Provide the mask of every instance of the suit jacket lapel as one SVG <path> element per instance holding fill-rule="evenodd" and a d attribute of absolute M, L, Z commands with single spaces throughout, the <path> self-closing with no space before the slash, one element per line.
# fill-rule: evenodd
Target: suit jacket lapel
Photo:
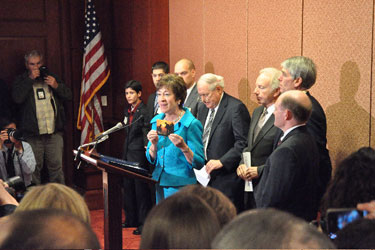
<path fill-rule="evenodd" d="M 274 115 L 272 114 L 266 122 L 262 128 L 259 132 L 258 136 L 257 137 L 252 145 L 252 148 L 262 139 L 265 135 L 274 125 Z"/>
<path fill-rule="evenodd" d="M 197 84 L 195 84 L 195 85 L 191 91 L 184 105 L 185 106 L 189 107 L 193 101 L 196 97 L 197 88 Z"/>
<path fill-rule="evenodd" d="M 209 140 L 207 145 L 209 145 L 211 140 L 212 136 L 214 133 L 218 125 L 222 119 L 226 111 L 228 103 L 228 99 L 226 94 L 224 93 L 223 97 L 220 103 L 212 125 L 209 137 Z"/>
<path fill-rule="evenodd" d="M 260 118 L 262 112 L 260 111 L 263 109 L 257 108 L 254 112 L 252 119 L 252 121 L 250 125 L 249 134 L 248 136 L 249 138 L 248 144 L 251 145 L 253 145 L 253 140 L 255 127 L 256 127 Z"/>

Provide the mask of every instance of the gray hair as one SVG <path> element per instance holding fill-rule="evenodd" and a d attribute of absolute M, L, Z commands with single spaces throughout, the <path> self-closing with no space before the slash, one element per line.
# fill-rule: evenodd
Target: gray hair
<path fill-rule="evenodd" d="M 288 70 L 294 80 L 300 77 L 302 78 L 302 82 L 301 87 L 304 89 L 310 89 L 314 84 L 316 80 L 316 67 L 314 63 L 310 58 L 302 56 L 297 56 L 286 59 L 283 63 L 282 61 L 281 65 L 284 69 Z"/>
<path fill-rule="evenodd" d="M 275 68 L 270 67 L 268 68 L 261 69 L 259 73 L 260 75 L 263 74 L 268 76 L 270 80 L 270 86 L 272 90 L 279 88 L 279 78 L 282 73 L 281 71 Z"/>
<path fill-rule="evenodd" d="M 40 57 L 41 61 L 43 58 L 43 54 L 40 52 L 36 50 L 33 50 L 25 54 L 24 58 L 25 60 L 25 62 L 27 65 L 29 58 L 34 57 Z"/>
<path fill-rule="evenodd" d="M 218 86 L 224 88 L 224 78 L 221 76 L 210 73 L 205 73 L 207 74 L 202 75 L 198 81 L 198 83 L 201 82 L 207 83 L 209 85 L 209 89 L 212 90 L 213 90 Z"/>

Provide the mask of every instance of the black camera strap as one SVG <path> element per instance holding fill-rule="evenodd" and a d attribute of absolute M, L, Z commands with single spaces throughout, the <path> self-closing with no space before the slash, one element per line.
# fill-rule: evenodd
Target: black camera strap
<path fill-rule="evenodd" d="M 14 154 L 13 153 L 13 146 L 14 148 L 13 144 L 12 147 L 8 148 L 7 155 L 6 157 L 6 155 L 4 151 L 3 152 L 3 156 L 5 160 L 6 158 L 6 167 L 8 178 L 15 176 L 15 172 L 13 158 Z"/>

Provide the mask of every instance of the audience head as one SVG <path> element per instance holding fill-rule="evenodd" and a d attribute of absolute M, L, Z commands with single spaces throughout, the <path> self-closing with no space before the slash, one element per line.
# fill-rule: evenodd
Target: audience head
<path fill-rule="evenodd" d="M 275 120 L 274 124 L 285 132 L 288 129 L 296 125 L 305 124 L 308 120 L 311 114 L 312 108 L 312 104 L 308 96 L 304 92 L 296 90 L 291 90 L 280 95 L 275 104 L 275 110 L 274 112 Z"/>
<path fill-rule="evenodd" d="M 203 199 L 215 212 L 218 218 L 221 227 L 222 227 L 234 218 L 237 214 L 236 209 L 234 205 L 222 192 L 217 189 L 208 186 L 204 187 L 198 184 L 193 184 L 195 185 L 190 185 L 186 186 L 179 191 L 179 194 L 183 192 L 196 195 Z"/>
<path fill-rule="evenodd" d="M 40 52 L 36 50 L 33 50 L 29 52 L 24 55 L 26 69 L 30 71 L 34 70 L 39 69 L 39 67 L 43 65 L 43 54 Z"/>
<path fill-rule="evenodd" d="M 194 63 L 189 59 L 184 58 L 184 59 L 179 60 L 175 65 L 175 68 L 174 73 L 179 76 L 183 78 L 184 81 L 187 88 L 187 89 L 191 87 L 195 82 L 195 78 L 196 74 L 195 67 Z"/>
<path fill-rule="evenodd" d="M 225 226 L 216 236 L 212 243 L 212 248 L 217 249 L 272 249 L 276 248 L 281 249 L 320 248 L 335 248 L 327 236 L 318 231 L 316 227 L 310 225 L 303 220 L 285 212 L 273 209 L 255 209 L 242 213 Z"/>
<path fill-rule="evenodd" d="M 100 245 L 96 236 L 89 225 L 70 213 L 61 210 L 53 209 L 38 209 L 34 210 L 17 212 L 3 218 L 0 222 L 0 227 L 2 232 L 0 238 L 0 249 L 99 249 Z"/>
<path fill-rule="evenodd" d="M 337 232 L 337 237 L 333 241 L 338 249 L 375 249 L 375 220 L 369 219 L 359 219 L 347 225 L 341 230 Z"/>
<path fill-rule="evenodd" d="M 166 63 L 162 61 L 157 61 L 159 62 L 155 62 L 152 66 L 152 70 L 151 74 L 153 81 L 154 85 L 156 86 L 157 84 L 163 76 L 169 73 L 169 65 Z"/>
<path fill-rule="evenodd" d="M 259 75 L 256 81 L 254 92 L 256 96 L 258 103 L 259 104 L 265 106 L 263 107 L 268 107 L 275 103 L 276 100 L 280 94 L 279 84 L 279 80 L 278 79 L 282 72 L 274 68 L 263 68 L 259 73 Z"/>
<path fill-rule="evenodd" d="M 351 208 L 356 207 L 358 203 L 370 202 L 371 200 L 375 200 L 375 183 L 374 179 L 375 173 L 375 150 L 369 147 L 363 147 L 353 153 L 343 160 L 336 168 L 332 179 L 327 188 L 326 192 L 323 197 L 321 211 L 324 217 L 328 208 Z"/>
<path fill-rule="evenodd" d="M 187 94 L 186 87 L 182 78 L 173 74 L 168 74 L 164 76 L 163 76 L 156 86 L 157 91 L 159 96 L 159 92 L 161 89 L 165 89 L 172 92 L 175 98 L 175 100 L 178 104 L 179 108 L 182 109 L 183 105 L 185 99 Z"/>
<path fill-rule="evenodd" d="M 281 63 L 282 73 L 279 79 L 280 81 L 280 89 L 283 94 L 286 91 L 295 89 L 302 90 L 306 90 L 311 88 L 314 84 L 316 80 L 316 68 L 314 62 L 310 58 L 302 56 L 297 56 L 286 59 L 284 62 Z"/>
<path fill-rule="evenodd" d="M 200 96 L 202 101 L 206 106 L 207 108 L 212 109 L 216 107 L 219 103 L 221 99 L 221 97 L 224 91 L 224 78 L 221 76 L 210 73 L 209 73 L 202 75 L 198 81 L 197 86 L 198 93 Z"/>
<path fill-rule="evenodd" d="M 186 193 L 177 193 L 164 200 L 152 209 L 146 219 L 143 230 L 140 247 L 142 249 L 169 249 L 176 248 L 193 249 L 210 248 L 210 243 L 220 229 L 219 222 L 215 213 L 211 207 L 203 200 L 198 196 Z"/>
<path fill-rule="evenodd" d="M 60 209 L 71 213 L 77 216 L 85 222 L 90 224 L 90 214 L 87 206 L 82 196 L 75 191 L 71 188 L 62 184 L 54 183 L 48 183 L 48 184 L 39 186 L 35 186 L 30 189 L 23 198 L 15 211 L 21 211 L 48 208 Z"/>

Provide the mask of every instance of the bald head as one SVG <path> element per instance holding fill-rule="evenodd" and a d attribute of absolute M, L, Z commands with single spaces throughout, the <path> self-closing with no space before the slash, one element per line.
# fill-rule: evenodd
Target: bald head
<path fill-rule="evenodd" d="M 189 59 L 184 58 L 180 60 L 175 64 L 175 68 L 174 73 L 179 76 L 183 78 L 187 88 L 189 89 L 194 83 L 195 81 L 195 74 L 196 76 L 195 66 L 193 62 Z"/>
<path fill-rule="evenodd" d="M 308 120 L 311 114 L 312 108 L 312 104 L 309 98 L 305 92 L 297 90 L 290 90 L 280 95 L 275 104 L 275 113 L 274 111 L 275 119 L 275 125 L 281 129 L 285 132 L 288 129 L 297 125 L 305 124 Z"/>

